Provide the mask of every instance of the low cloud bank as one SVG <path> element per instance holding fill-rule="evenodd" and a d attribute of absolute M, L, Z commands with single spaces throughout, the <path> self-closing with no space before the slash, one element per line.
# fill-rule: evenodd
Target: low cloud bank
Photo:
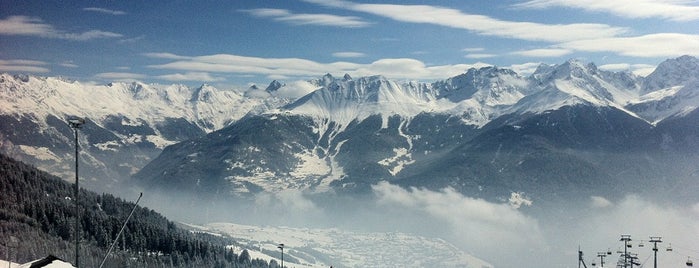
<path fill-rule="evenodd" d="M 435 191 L 418 188 L 404 188 L 383 182 L 372 186 L 371 194 L 355 197 L 310 194 L 295 190 L 257 194 L 252 201 L 246 202 L 191 206 L 186 212 L 183 208 L 171 209 L 192 219 L 195 213 L 207 213 L 198 219 L 201 223 L 221 221 L 262 226 L 285 226 L 303 228 L 337 228 L 350 231 L 371 232 L 402 232 L 442 239 L 455 245 L 467 253 L 500 267 L 577 267 L 577 251 L 579 246 L 584 252 L 589 267 L 592 262 L 599 264 L 598 252 L 613 251 L 606 259 L 606 268 L 615 265 L 623 246 L 619 235 L 628 234 L 633 238 L 631 251 L 637 253 L 641 263 L 652 264 L 652 246 L 648 241 L 650 236 L 661 236 L 663 241 L 658 256 L 661 267 L 683 266 L 688 257 L 698 260 L 699 254 L 699 204 L 662 203 L 660 198 L 651 199 L 636 195 L 617 197 L 591 196 L 587 203 L 533 204 L 524 193 L 516 193 L 508 200 L 493 202 L 466 196 L 450 188 Z M 639 242 L 644 242 L 645 247 L 638 247 Z M 665 250 L 671 244 L 673 251 Z M 198 208 L 196 212 L 189 212 L 193 208 Z"/>

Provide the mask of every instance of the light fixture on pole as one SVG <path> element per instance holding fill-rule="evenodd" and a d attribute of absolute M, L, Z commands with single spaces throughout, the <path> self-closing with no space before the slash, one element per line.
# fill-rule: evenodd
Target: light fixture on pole
<path fill-rule="evenodd" d="M 283 260 L 284 253 L 283 255 L 284 249 L 284 244 L 282 243 L 276 248 L 279 248 L 281 251 L 281 268 L 284 268 L 284 258 Z"/>
<path fill-rule="evenodd" d="M 79 180 L 78 173 L 79 151 L 78 134 L 78 130 L 85 124 L 85 119 L 76 117 L 73 117 L 68 119 L 69 126 L 74 130 L 75 146 L 75 193 L 74 193 L 76 217 L 75 222 L 75 268 L 79 267 L 79 237 L 80 232 L 79 223 L 80 219 L 79 206 Z"/>

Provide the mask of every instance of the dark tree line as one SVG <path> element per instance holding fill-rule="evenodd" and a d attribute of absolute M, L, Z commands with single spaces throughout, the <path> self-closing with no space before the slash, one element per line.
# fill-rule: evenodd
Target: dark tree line
<path fill-rule="evenodd" d="M 9 255 L 10 260 L 21 263 L 45 257 L 50 254 L 70 262 L 74 262 L 74 237 L 75 206 L 73 200 L 74 186 L 54 176 L 0 154 L 0 258 L 5 258 Z M 275 262 L 270 263 L 257 259 L 252 260 L 248 252 L 244 251 L 239 255 L 225 247 L 236 243 L 230 238 L 186 231 L 156 212 L 147 208 L 137 207 L 133 215 L 105 266 L 112 267 L 277 267 Z M 82 267 L 98 267 L 132 208 L 134 204 L 108 194 L 98 194 L 82 189 L 80 195 L 80 235 L 81 243 L 80 262 Z"/>

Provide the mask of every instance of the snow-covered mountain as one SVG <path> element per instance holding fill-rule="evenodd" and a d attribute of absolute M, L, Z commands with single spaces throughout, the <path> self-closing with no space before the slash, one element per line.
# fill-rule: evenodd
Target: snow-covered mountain
<path fill-rule="evenodd" d="M 314 192 L 337 191 L 363 191 L 379 181 L 389 181 L 406 186 L 449 187 L 476 195 L 506 196 L 519 190 L 552 189 L 562 191 L 596 183 L 614 186 L 626 185 L 638 180 L 652 181 L 661 175 L 687 179 L 697 173 L 691 162 L 698 156 L 691 152 L 698 134 L 688 130 L 696 123 L 696 109 L 699 105 L 697 59 L 688 55 L 664 62 L 648 77 L 637 77 L 630 73 L 599 70 L 594 64 L 573 60 L 557 65 L 541 65 L 531 76 L 523 77 L 508 69 L 493 67 L 467 70 L 464 74 L 434 82 L 394 81 L 381 76 L 358 77 L 326 75 L 314 80 L 288 83 L 273 81 L 264 89 L 254 86 L 244 91 L 219 90 L 207 85 L 198 88 L 130 83 L 93 85 L 53 78 L 2 75 L 0 82 L 3 124 L 1 129 L 3 151 L 30 161 L 54 173 L 65 174 L 71 171 L 71 133 L 64 119 L 72 115 L 87 117 L 88 123 L 82 131 L 83 160 L 93 171 L 92 180 L 135 174 L 137 182 L 155 189 L 183 189 L 212 196 L 247 195 L 263 191 L 275 192 L 290 188 Z"/>
<path fill-rule="evenodd" d="M 624 186 L 638 191 L 639 185 L 668 187 L 663 178 L 686 180 L 699 173 L 691 163 L 699 157 L 685 146 L 688 140 L 696 140 L 697 133 L 674 133 L 683 130 L 679 125 L 691 125 L 694 119 L 696 87 L 696 75 L 691 67 L 696 58 L 686 56 L 666 61 L 646 79 L 628 73 L 599 70 L 594 64 L 571 60 L 559 65 L 542 65 L 530 77 L 522 77 L 510 70 L 493 67 L 469 70 L 462 75 L 431 83 L 393 81 L 381 76 L 353 78 L 347 75 L 338 79 L 329 74 L 309 82 L 318 89 L 286 105 L 260 113 L 251 114 L 216 132 L 169 147 L 158 157 L 137 174 L 136 178 L 150 187 L 162 189 L 174 188 L 210 194 L 213 189 L 219 195 L 245 195 L 262 191 L 274 192 L 289 188 L 318 192 L 329 191 L 363 191 L 379 181 L 389 181 L 405 186 L 421 186 L 431 188 L 451 187 L 471 195 L 502 198 L 519 191 L 544 193 L 559 192 L 594 192 L 603 186 L 610 191 Z M 648 81 L 658 77 L 685 77 L 662 83 Z M 672 118 L 676 127 L 662 127 L 663 119 Z M 683 147 L 682 154 L 669 149 Z M 651 91 L 650 84 L 663 86 Z"/>
<path fill-rule="evenodd" d="M 34 164 L 43 169 L 67 178 L 72 174 L 73 148 L 73 133 L 66 122 L 67 118 L 74 116 L 86 118 L 86 124 L 80 131 L 82 177 L 90 184 L 111 184 L 136 172 L 161 151 L 164 147 L 217 130 L 240 118 L 256 106 L 264 106 L 262 99 L 246 97 L 241 93 L 231 90 L 220 90 L 206 84 L 193 89 L 180 85 L 159 85 L 139 83 L 111 83 L 107 85 L 94 85 L 58 78 L 0 74 L 0 115 L 2 122 L 0 129 L 0 147 L 4 153 Z"/>

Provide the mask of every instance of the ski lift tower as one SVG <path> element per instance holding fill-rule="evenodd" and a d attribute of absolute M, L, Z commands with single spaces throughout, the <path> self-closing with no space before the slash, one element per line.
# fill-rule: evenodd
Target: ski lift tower
<path fill-rule="evenodd" d="M 627 249 L 629 246 L 629 244 L 628 243 L 633 240 L 630 237 L 630 235 L 621 235 L 621 237 L 620 241 L 623 241 L 624 243 L 624 257 L 623 266 L 624 268 L 628 267 L 628 263 L 629 256 L 627 250 Z"/>
<path fill-rule="evenodd" d="M 652 250 L 654 251 L 654 268 L 657 268 L 657 254 L 658 250 L 657 243 L 661 243 L 661 237 L 655 237 L 651 236 L 649 242 L 654 244 L 652 245 L 654 245 Z"/>

